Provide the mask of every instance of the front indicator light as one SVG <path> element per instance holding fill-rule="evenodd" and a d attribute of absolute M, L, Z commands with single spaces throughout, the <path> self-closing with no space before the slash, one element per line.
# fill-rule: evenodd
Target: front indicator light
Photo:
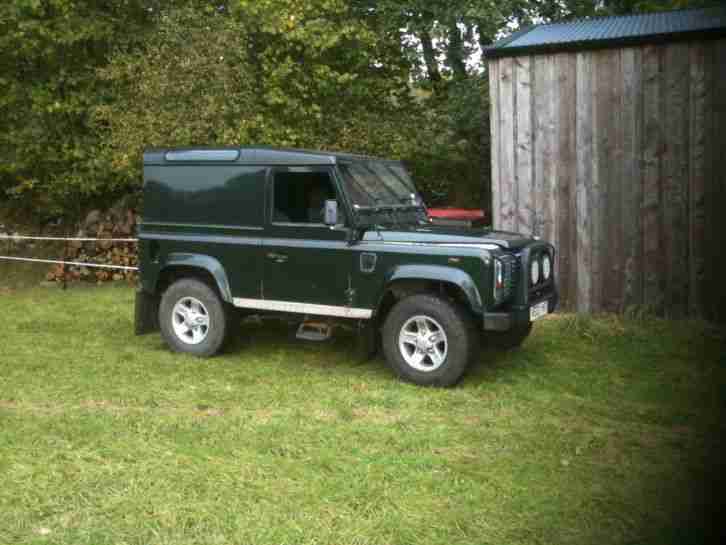
<path fill-rule="evenodd" d="M 493 275 L 493 290 L 494 300 L 497 302 L 501 302 L 506 296 L 506 277 L 504 268 L 505 266 L 503 262 L 495 258 L 493 261 L 494 268 Z"/>

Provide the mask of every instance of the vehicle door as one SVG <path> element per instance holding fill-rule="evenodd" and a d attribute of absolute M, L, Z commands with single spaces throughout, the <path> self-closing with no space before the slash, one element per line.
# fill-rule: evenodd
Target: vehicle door
<path fill-rule="evenodd" d="M 345 308 L 355 304 L 351 281 L 353 253 L 348 243 L 348 230 L 344 205 L 331 167 L 275 167 L 269 171 L 267 221 L 262 249 L 263 261 L 263 296 L 265 300 L 291 304 L 289 310 L 300 312 L 344 315 Z M 329 226 L 324 223 L 325 199 L 334 199 L 338 201 L 339 220 L 337 225 Z M 315 308 L 316 304 L 334 307 L 330 309 Z"/>

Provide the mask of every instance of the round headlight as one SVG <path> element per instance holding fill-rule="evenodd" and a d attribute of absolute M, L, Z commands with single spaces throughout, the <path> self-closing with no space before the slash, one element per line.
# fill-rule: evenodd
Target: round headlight
<path fill-rule="evenodd" d="M 549 279 L 551 274 L 551 259 L 549 254 L 545 254 L 542 260 L 542 276 L 545 281 Z"/>
<path fill-rule="evenodd" d="M 532 285 L 536 285 L 539 281 L 540 275 L 540 270 L 539 261 L 535 259 L 531 264 L 531 281 Z"/>

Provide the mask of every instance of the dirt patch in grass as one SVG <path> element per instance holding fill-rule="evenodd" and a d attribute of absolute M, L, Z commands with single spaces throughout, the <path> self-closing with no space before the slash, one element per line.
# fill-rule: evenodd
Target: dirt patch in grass
<path fill-rule="evenodd" d="M 401 421 L 402 417 L 400 413 L 377 407 L 368 407 L 362 408 L 358 407 L 353 409 L 352 412 L 354 419 L 363 420 L 370 423 L 387 425 L 394 424 Z"/>
<path fill-rule="evenodd" d="M 195 414 L 200 416 L 209 417 L 220 417 L 225 415 L 226 413 L 225 409 L 216 407 L 217 408 L 204 405 L 198 405 L 196 408 Z"/>
<path fill-rule="evenodd" d="M 337 412 L 333 410 L 320 408 L 316 410 L 312 413 L 313 418 L 319 421 L 324 422 L 335 422 L 338 418 Z"/>

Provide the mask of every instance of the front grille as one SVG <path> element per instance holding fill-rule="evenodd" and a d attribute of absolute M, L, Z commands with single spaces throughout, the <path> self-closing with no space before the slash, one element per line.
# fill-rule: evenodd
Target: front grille
<path fill-rule="evenodd" d="M 519 283 L 518 281 L 520 274 L 520 259 L 516 255 L 510 254 L 503 254 L 497 258 L 503 263 L 504 283 L 504 288 L 501 300 L 504 301 L 509 300 L 516 291 L 516 288 Z"/>
<path fill-rule="evenodd" d="M 517 288 L 520 284 L 521 272 L 521 255 L 512 255 L 513 259 L 511 265 L 511 272 L 510 276 L 511 286 L 511 292 L 516 293 Z"/>
<path fill-rule="evenodd" d="M 540 299 L 552 293 L 555 289 L 556 273 L 554 266 L 554 248 L 549 244 L 542 242 L 534 242 L 516 252 L 508 253 L 497 256 L 505 265 L 507 284 L 506 297 L 501 301 L 510 301 L 514 304 L 521 305 L 526 305 L 531 301 Z M 533 259 L 541 260 L 544 253 L 549 254 L 552 265 L 550 277 L 547 281 L 542 280 L 542 275 L 537 285 L 531 285 L 530 264 Z"/>
<path fill-rule="evenodd" d="M 555 290 L 556 274 L 554 263 L 554 248 L 549 244 L 542 242 L 534 242 L 517 252 L 503 253 L 497 256 L 504 266 L 505 284 L 506 288 L 501 297 L 497 297 L 497 304 L 507 303 L 518 305 L 527 305 L 531 301 L 536 301 L 551 294 Z M 550 277 L 547 281 L 542 280 L 542 275 L 536 285 L 531 285 L 530 264 L 533 259 L 541 260 L 542 255 L 546 253 L 550 255 L 552 266 Z"/>

